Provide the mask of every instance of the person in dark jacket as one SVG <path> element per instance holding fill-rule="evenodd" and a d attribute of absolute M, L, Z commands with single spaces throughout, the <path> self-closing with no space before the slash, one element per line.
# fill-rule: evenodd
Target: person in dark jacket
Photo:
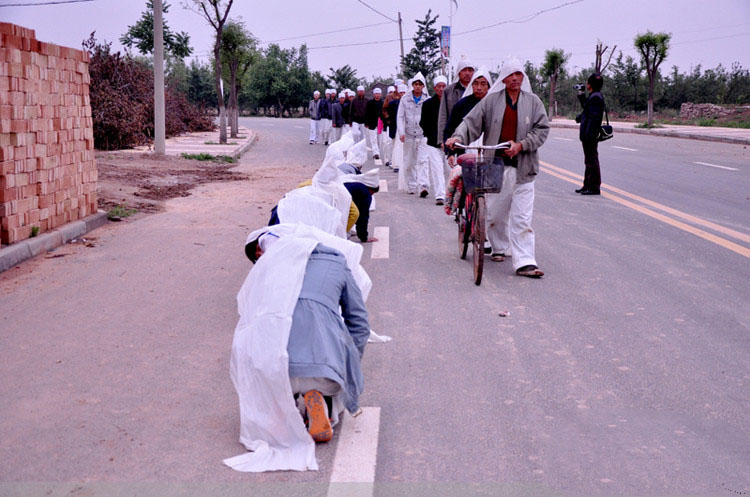
<path fill-rule="evenodd" d="M 605 104 L 601 91 L 603 84 L 603 77 L 598 73 L 593 73 L 588 79 L 586 84 L 589 94 L 587 98 L 584 92 L 579 92 L 578 98 L 583 108 L 582 113 L 575 119 L 580 122 L 579 138 L 582 143 L 584 155 L 585 170 L 583 186 L 575 192 L 584 195 L 600 195 L 601 176 L 598 155 L 598 144 Z"/>
<path fill-rule="evenodd" d="M 332 135 L 330 139 L 332 143 L 338 141 L 341 137 L 343 128 L 345 124 L 345 121 L 343 113 L 344 110 L 343 106 L 346 101 L 345 93 L 341 92 L 339 95 L 338 101 L 333 104 L 332 109 Z"/>
<path fill-rule="evenodd" d="M 352 102 L 351 112 L 353 136 L 355 141 L 359 141 L 365 138 L 365 121 L 367 101 L 365 97 L 365 87 L 361 85 L 357 87 L 357 92 L 356 96 Z"/>
<path fill-rule="evenodd" d="M 319 116 L 321 121 L 322 133 L 319 141 L 324 141 L 324 145 L 328 145 L 328 141 L 332 126 L 332 106 L 333 104 L 331 90 L 327 88 L 325 98 L 320 104 L 319 109 Z"/>
<path fill-rule="evenodd" d="M 369 100 L 366 105 L 365 122 L 366 132 L 369 143 L 372 150 L 374 159 L 380 159 L 380 152 L 378 128 L 378 122 L 383 108 L 382 91 L 379 87 L 373 90 L 373 99 Z"/>
<path fill-rule="evenodd" d="M 476 105 L 487 95 L 491 82 L 490 76 L 488 70 L 487 73 L 483 67 L 479 70 L 473 73 L 472 79 L 465 92 L 465 96 L 456 102 L 451 111 L 443 133 L 443 137 L 450 138 L 463 120 Z M 449 157 L 449 162 L 453 165 L 456 156 L 465 152 L 459 149 L 455 149 L 445 148 L 446 152 Z M 468 94 L 469 90 L 472 93 Z"/>
<path fill-rule="evenodd" d="M 445 89 L 440 108 L 438 122 L 438 139 L 441 144 L 451 136 L 449 135 L 444 136 L 443 133 L 452 109 L 455 104 L 463 97 L 466 90 L 471 85 L 471 80 L 476 69 L 472 62 L 465 56 L 461 56 L 457 64 L 456 71 L 457 80 Z"/>
<path fill-rule="evenodd" d="M 437 205 L 443 205 L 445 196 L 445 176 L 444 171 L 445 156 L 442 151 L 441 144 L 438 140 L 438 125 L 440 104 L 447 84 L 447 77 L 439 76 L 433 80 L 434 90 L 434 95 L 425 102 L 422 107 L 420 125 L 427 140 L 420 145 L 420 153 L 424 153 L 427 158 L 428 176 Z"/>

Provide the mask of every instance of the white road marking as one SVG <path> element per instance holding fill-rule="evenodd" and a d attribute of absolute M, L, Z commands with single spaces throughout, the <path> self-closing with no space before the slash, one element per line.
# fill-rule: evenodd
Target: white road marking
<path fill-rule="evenodd" d="M 377 166 L 382 166 L 383 164 L 381 159 L 374 159 L 374 164 Z"/>
<path fill-rule="evenodd" d="M 385 259 L 389 258 L 389 227 L 375 227 L 373 236 L 379 240 L 372 243 L 371 258 L 376 259 Z"/>
<path fill-rule="evenodd" d="M 620 149 L 623 150 L 632 151 L 634 152 L 639 150 L 631 148 L 626 147 L 616 146 L 612 146 L 612 148 Z"/>
<path fill-rule="evenodd" d="M 365 483 L 374 483 L 376 465 L 380 418 L 380 407 L 363 407 L 360 415 L 355 418 L 347 417 L 342 420 L 341 428 L 327 495 L 331 497 L 369 497 L 373 495 L 374 485 L 361 485 Z"/>
<path fill-rule="evenodd" d="M 299 129 L 306 129 L 306 127 L 305 126 L 297 125 L 292 126 Z"/>
<path fill-rule="evenodd" d="M 702 165 L 710 167 L 718 168 L 727 170 L 736 171 L 740 169 L 724 166 L 702 162 L 694 162 L 694 164 Z"/>
<path fill-rule="evenodd" d="M 379 182 L 379 192 L 388 192 L 388 184 L 387 180 L 383 179 L 382 178 Z"/>
<path fill-rule="evenodd" d="M 573 141 L 572 139 L 560 137 L 554 137 L 554 139 L 565 141 Z"/>

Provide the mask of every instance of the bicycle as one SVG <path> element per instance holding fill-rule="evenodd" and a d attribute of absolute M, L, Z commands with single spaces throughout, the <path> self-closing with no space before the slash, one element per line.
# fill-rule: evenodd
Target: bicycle
<path fill-rule="evenodd" d="M 478 145 L 474 146 L 456 143 L 455 147 L 466 149 L 476 149 L 479 153 L 474 157 L 465 159 L 461 162 L 463 189 L 456 214 L 456 221 L 458 225 L 459 255 L 461 259 L 465 259 L 468 252 L 468 246 L 471 242 L 473 249 L 473 259 L 474 281 L 478 287 L 481 283 L 483 273 L 484 251 L 484 246 L 486 238 L 486 201 L 484 195 L 488 193 L 499 193 L 502 188 L 504 167 L 501 161 L 494 160 L 494 153 L 489 157 L 484 156 L 486 150 L 494 151 L 509 148 L 509 144 L 506 142 L 491 146 Z"/>

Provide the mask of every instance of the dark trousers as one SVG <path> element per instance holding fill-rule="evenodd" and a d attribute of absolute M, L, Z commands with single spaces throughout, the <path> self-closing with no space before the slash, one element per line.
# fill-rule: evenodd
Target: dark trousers
<path fill-rule="evenodd" d="M 584 154 L 585 172 L 584 177 L 583 188 L 594 191 L 600 191 L 601 180 L 600 167 L 598 156 L 598 141 L 589 141 L 587 140 L 582 142 Z"/>

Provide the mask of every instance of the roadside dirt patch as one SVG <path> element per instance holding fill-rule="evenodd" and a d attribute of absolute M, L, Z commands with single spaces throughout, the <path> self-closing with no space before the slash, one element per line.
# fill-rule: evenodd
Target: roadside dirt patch
<path fill-rule="evenodd" d="M 109 152 L 98 151 L 96 155 L 98 174 L 98 204 L 100 209 L 107 211 L 118 205 L 145 213 L 157 212 L 163 209 L 164 202 L 172 198 L 189 196 L 192 189 L 200 184 L 216 182 L 237 181 L 249 179 L 246 175 L 233 171 L 237 164 L 190 160 L 179 157 L 167 156 L 158 157 L 151 153 Z"/>

